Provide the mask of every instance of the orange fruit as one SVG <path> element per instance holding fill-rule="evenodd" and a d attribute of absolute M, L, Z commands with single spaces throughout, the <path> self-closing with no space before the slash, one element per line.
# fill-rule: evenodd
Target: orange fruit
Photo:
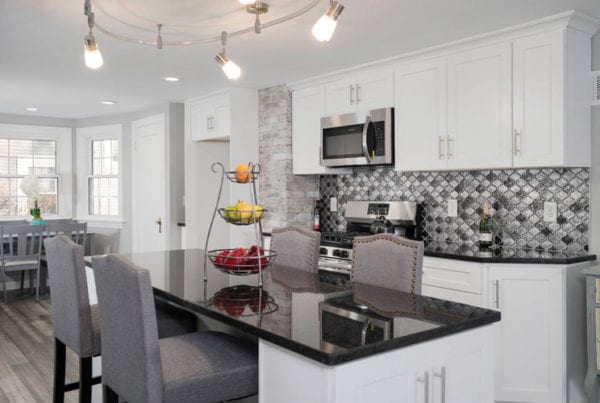
<path fill-rule="evenodd" d="M 241 183 L 245 183 L 248 182 L 251 177 L 251 175 L 249 172 L 249 168 L 248 164 L 239 164 L 235 169 L 235 177 L 237 181 Z"/>

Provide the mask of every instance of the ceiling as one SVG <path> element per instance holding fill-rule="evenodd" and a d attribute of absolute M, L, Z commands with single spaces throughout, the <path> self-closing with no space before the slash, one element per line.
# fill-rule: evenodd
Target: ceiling
<path fill-rule="evenodd" d="M 0 113 L 60 117 L 73 119 L 137 111 L 162 103 L 182 100 L 231 85 L 214 62 L 214 55 L 221 49 L 218 43 L 194 46 L 158 49 L 121 42 L 96 32 L 96 37 L 106 64 L 97 71 L 88 70 L 83 63 L 83 38 L 87 31 L 87 21 L 83 14 L 83 0 L 0 0 Z M 230 39 L 227 54 L 243 68 L 243 76 L 233 85 L 260 88 L 295 81 L 336 70 L 547 16 L 571 9 L 579 10 L 600 18 L 600 0 L 341 0 L 346 7 L 331 43 L 320 43 L 313 39 L 310 32 L 312 26 L 327 7 L 327 0 L 321 4 L 295 20 L 264 30 L 261 35 L 250 34 Z M 218 35 L 225 20 L 229 30 L 253 23 L 252 16 L 235 13 L 239 0 L 95 0 L 98 23 L 109 24 L 99 7 L 112 16 L 115 30 L 116 19 L 129 20 L 123 8 L 149 19 L 165 17 L 179 24 L 202 24 L 206 29 L 185 29 L 178 31 L 178 35 L 198 37 Z M 309 1 L 271 0 L 273 12 L 294 9 L 294 3 L 305 4 Z M 160 79 L 166 76 L 176 76 L 182 80 L 177 83 L 168 83 Z M 109 106 L 101 104 L 101 100 L 117 100 L 118 104 Z M 25 107 L 38 107 L 37 112 L 26 112 Z M 148 34 L 152 39 L 155 35 L 149 28 Z"/>

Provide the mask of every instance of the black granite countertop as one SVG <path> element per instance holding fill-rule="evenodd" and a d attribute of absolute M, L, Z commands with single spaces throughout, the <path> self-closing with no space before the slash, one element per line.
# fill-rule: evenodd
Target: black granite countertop
<path fill-rule="evenodd" d="M 204 283 L 204 251 L 197 249 L 121 255 L 148 269 L 156 295 L 251 335 L 265 340 L 327 365 L 335 365 L 446 336 L 501 320 L 499 312 L 427 297 L 356 283 L 352 290 L 321 284 L 317 275 L 275 264 L 263 273 L 263 287 L 258 287 L 256 275 L 244 277 L 231 275 L 215 269 L 210 263 L 206 271 L 207 282 Z M 366 331 L 364 344 L 360 334 L 363 328 L 371 329 Z M 364 325 L 368 320 L 371 327 Z"/>
<path fill-rule="evenodd" d="M 550 250 L 532 249 L 524 249 L 505 247 L 493 247 L 483 251 L 476 245 L 460 243 L 436 242 L 427 242 L 425 246 L 424 256 L 435 257 L 467 261 L 487 263 L 514 263 L 537 264 L 569 264 L 596 260 L 596 255 L 590 254 L 586 251 L 576 252 L 562 252 Z"/>

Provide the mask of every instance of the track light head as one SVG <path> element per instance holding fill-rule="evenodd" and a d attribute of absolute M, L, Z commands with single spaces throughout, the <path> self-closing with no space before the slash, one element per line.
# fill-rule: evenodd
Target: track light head
<path fill-rule="evenodd" d="M 339 18 L 345 7 L 337 1 L 331 1 L 330 6 L 326 13 L 319 19 L 312 29 L 313 36 L 318 40 L 322 42 L 329 42 L 334 34 Z"/>
<path fill-rule="evenodd" d="M 84 41 L 84 57 L 85 65 L 89 68 L 94 70 L 100 68 L 103 64 L 103 59 L 101 54 L 99 50 L 94 36 L 90 33 L 91 34 L 86 35 Z"/>

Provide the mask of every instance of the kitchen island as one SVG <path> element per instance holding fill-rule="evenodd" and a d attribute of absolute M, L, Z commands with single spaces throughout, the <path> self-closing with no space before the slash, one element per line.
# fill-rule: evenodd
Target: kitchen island
<path fill-rule="evenodd" d="M 259 402 L 383 402 L 390 401 L 425 402 L 435 396 L 436 401 L 463 403 L 493 402 L 494 327 L 501 318 L 498 312 L 443 300 L 360 284 L 348 289 L 323 284 L 317 275 L 275 265 L 263 273 L 264 283 L 262 288 L 257 287 L 257 276 L 239 277 L 224 273 L 209 265 L 204 283 L 204 251 L 196 249 L 122 255 L 150 271 L 155 295 L 230 327 L 232 331 L 259 339 Z"/>

